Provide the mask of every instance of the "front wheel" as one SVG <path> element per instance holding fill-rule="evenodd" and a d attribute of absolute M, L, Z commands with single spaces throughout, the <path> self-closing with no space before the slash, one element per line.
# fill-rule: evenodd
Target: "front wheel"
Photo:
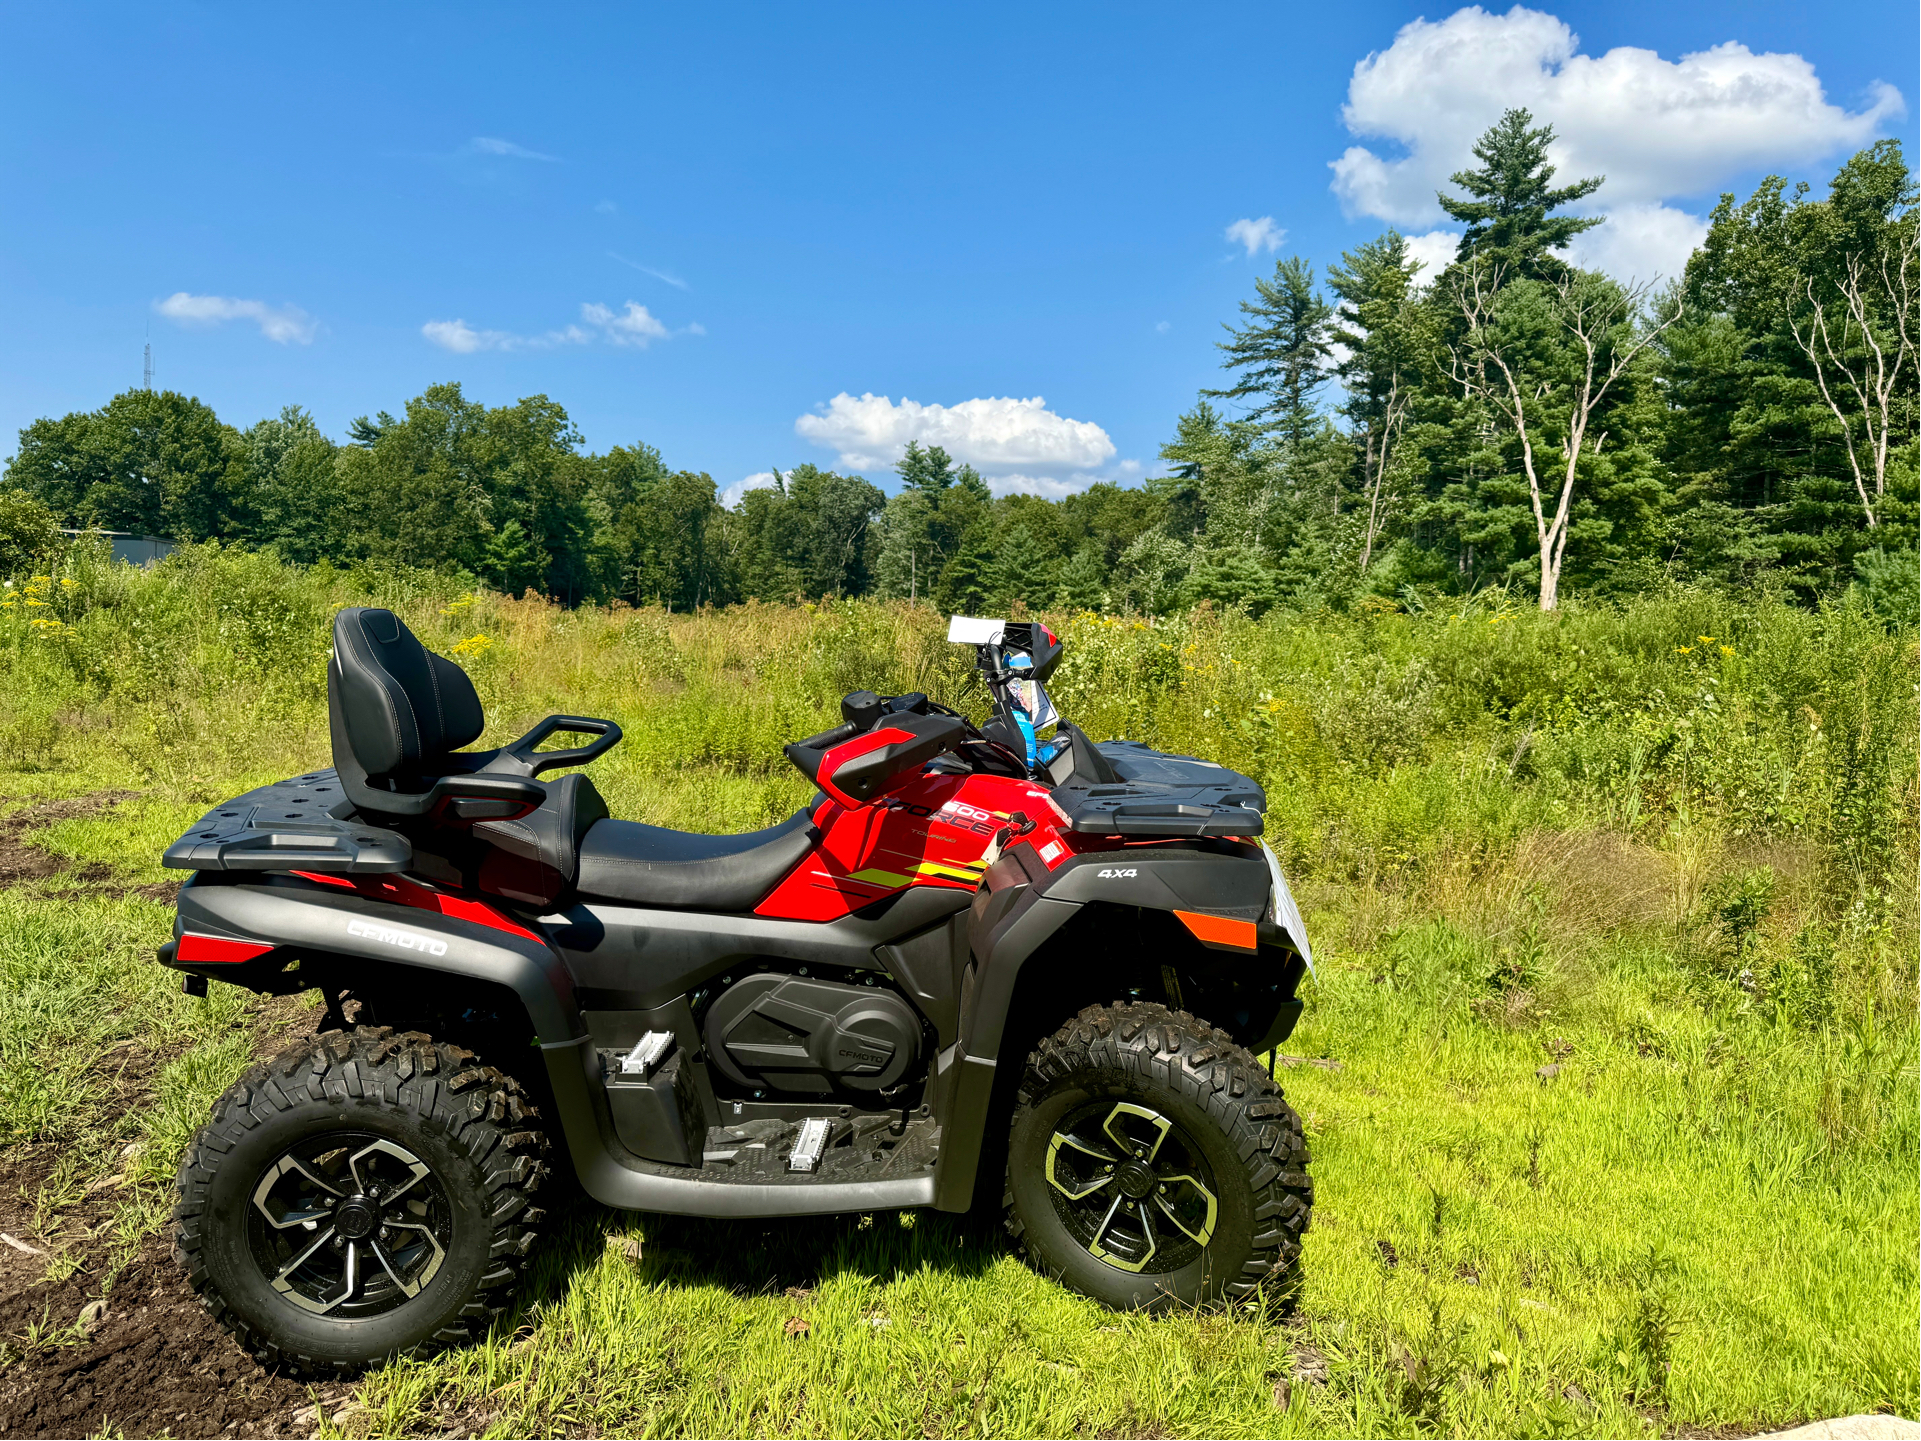
<path fill-rule="evenodd" d="M 422 1035 L 364 1027 L 311 1038 L 248 1073 L 225 1094 L 186 1152 L 177 1181 L 175 1256 L 209 1310 L 261 1364 L 309 1374 L 343 1374 L 390 1355 L 420 1355 L 476 1336 L 508 1303 L 542 1213 L 530 1203 L 544 1173 L 545 1140 L 515 1081 L 463 1050 Z"/>
<path fill-rule="evenodd" d="M 1300 1120 L 1249 1053 L 1193 1015 L 1150 1002 L 1086 1008 L 1034 1051 L 1027 1061 L 1011 1126 L 1005 1207 L 1008 1227 L 1039 1271 L 1115 1308 L 1154 1310 L 1246 1295 L 1296 1261 L 1313 1202 Z"/>

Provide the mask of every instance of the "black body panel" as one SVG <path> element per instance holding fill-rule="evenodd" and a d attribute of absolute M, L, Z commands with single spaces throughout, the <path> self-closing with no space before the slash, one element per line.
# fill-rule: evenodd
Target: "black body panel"
<path fill-rule="evenodd" d="M 275 945 L 274 958 L 323 971 L 344 961 L 400 966 L 506 986 L 521 999 L 534 1034 L 544 1045 L 583 1036 L 571 975 L 559 955 L 542 942 L 472 921 L 368 899 L 353 892 L 285 875 L 239 881 L 203 874 L 190 879 L 179 893 L 175 936 L 189 933 Z M 218 962 L 179 966 L 215 978 L 228 969 Z"/>
<path fill-rule="evenodd" d="M 765 971 L 736 982 L 708 1006 L 703 1026 L 709 1062 L 739 1086 L 799 1095 L 827 1096 L 841 1090 L 855 1093 L 849 1099 L 871 1103 L 875 1095 L 901 1085 L 920 1055 L 923 1021 L 903 998 L 869 980 L 863 986 Z"/>
<path fill-rule="evenodd" d="M 841 919 L 825 923 L 638 908 L 582 901 L 542 921 L 571 968 L 586 1007 L 613 1010 L 645 1009 L 665 1005 L 747 960 L 765 958 L 883 971 L 888 967 L 875 948 L 965 908 L 973 896 L 959 889 L 918 887 L 898 893 Z"/>

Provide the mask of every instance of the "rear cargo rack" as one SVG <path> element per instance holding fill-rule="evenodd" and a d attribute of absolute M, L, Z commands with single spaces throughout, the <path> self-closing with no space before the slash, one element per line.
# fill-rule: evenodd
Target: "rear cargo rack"
<path fill-rule="evenodd" d="M 258 788 L 211 810 L 163 854 L 164 867 L 193 870 L 264 871 L 309 870 L 338 873 L 391 873 L 403 871 L 412 863 L 411 844 L 399 833 L 358 822 L 333 769 L 327 769 Z"/>

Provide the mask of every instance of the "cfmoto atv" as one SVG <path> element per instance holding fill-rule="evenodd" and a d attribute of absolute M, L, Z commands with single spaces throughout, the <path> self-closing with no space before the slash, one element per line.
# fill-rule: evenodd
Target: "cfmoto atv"
<path fill-rule="evenodd" d="M 542 1223 L 542 1179 L 564 1166 L 595 1202 L 638 1211 L 739 1219 L 1002 1203 L 1008 1228 L 1040 1271 L 1112 1306 L 1151 1309 L 1247 1295 L 1295 1261 L 1312 1202 L 1301 1125 L 1258 1060 L 1295 1027 L 1309 939 L 1262 828 L 1262 787 L 1222 766 L 1121 741 L 1097 744 L 1055 712 L 1044 688 L 1063 646 L 1043 625 L 955 618 L 949 638 L 975 647 L 993 712 L 979 725 L 921 695 L 847 695 L 840 725 L 784 749 L 818 793 L 789 821 L 745 835 L 692 834 L 613 818 L 582 768 L 622 739 L 613 720 L 553 715 L 504 748 L 472 752 L 485 720 L 472 682 L 385 609 L 349 608 L 335 618 L 328 690 L 333 764 L 250 792 L 212 810 L 165 852 L 165 864 L 193 872 L 180 890 L 174 940 L 159 955 L 197 995 L 214 979 L 271 995 L 318 989 L 328 1008 L 318 1033 L 241 1077 L 188 1147 L 177 1179 L 176 1256 L 210 1309 L 263 1364 L 331 1373 L 472 1338 L 505 1308 Z"/>

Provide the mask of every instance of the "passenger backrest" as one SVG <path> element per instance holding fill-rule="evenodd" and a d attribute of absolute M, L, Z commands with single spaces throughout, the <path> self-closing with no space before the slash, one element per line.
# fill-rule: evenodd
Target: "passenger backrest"
<path fill-rule="evenodd" d="M 396 614 L 386 609 L 352 607 L 341 610 L 335 618 L 333 659 L 329 667 L 329 707 L 336 753 L 344 739 L 352 755 L 334 757 L 344 779 L 355 768 L 369 777 L 402 780 L 444 773 L 439 759 L 477 739 L 484 727 L 484 714 L 474 686 L 457 664 L 426 650 Z"/>

